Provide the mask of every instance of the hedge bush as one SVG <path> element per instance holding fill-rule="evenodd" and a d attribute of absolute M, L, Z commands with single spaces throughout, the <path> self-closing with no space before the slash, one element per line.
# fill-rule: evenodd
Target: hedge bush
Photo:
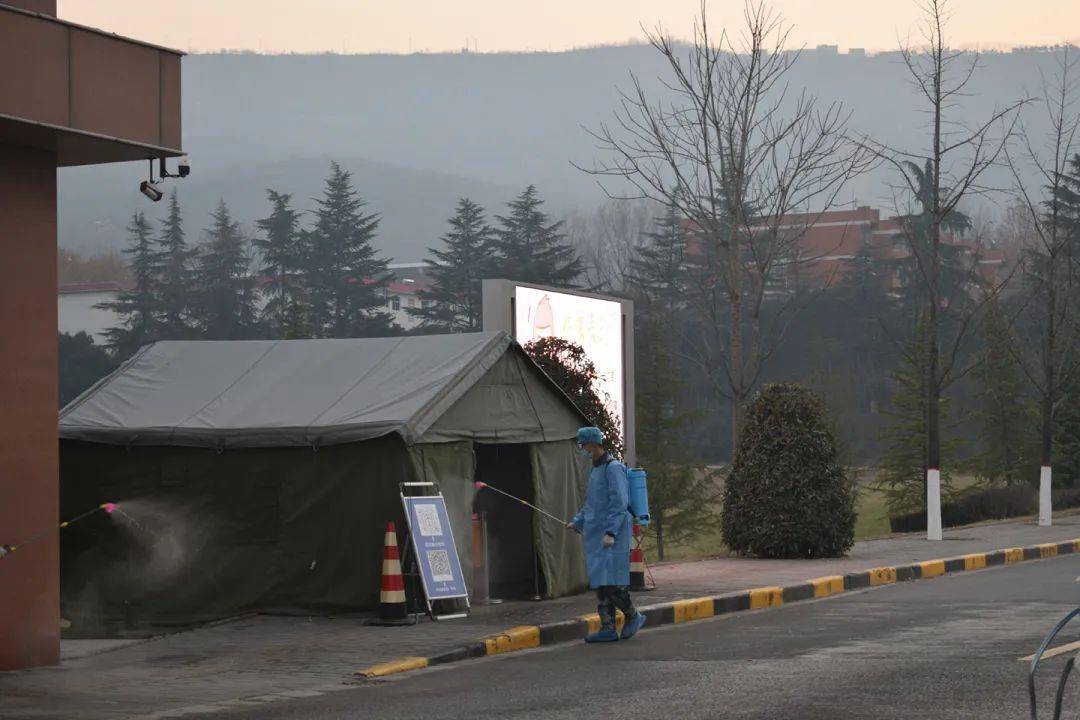
<path fill-rule="evenodd" d="M 942 505 L 942 527 L 954 527 L 989 520 L 995 520 L 1034 515 L 1038 510 L 1037 489 L 1029 485 L 1014 485 L 1012 486 L 985 489 L 966 493 L 953 501 Z M 891 532 L 913 532 L 926 530 L 926 514 L 924 510 L 889 518 Z M 1053 491 L 1051 503 L 1054 509 L 1080 507 L 1080 488 L 1066 488 Z"/>
<path fill-rule="evenodd" d="M 748 407 L 736 454 L 724 491 L 722 534 L 726 545 L 735 552 L 769 558 L 809 558 L 842 556 L 854 543 L 855 510 L 855 490 L 839 460 L 835 439 L 826 420 L 824 403 L 817 395 L 800 385 L 783 383 L 766 385 Z"/>

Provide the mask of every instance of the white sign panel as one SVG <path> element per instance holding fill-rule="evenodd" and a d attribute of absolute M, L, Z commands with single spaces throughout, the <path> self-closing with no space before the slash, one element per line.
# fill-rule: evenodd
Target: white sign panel
<path fill-rule="evenodd" d="M 625 433 L 626 424 L 623 391 L 624 372 L 623 361 L 621 304 L 617 302 L 515 285 L 515 319 L 516 339 L 522 346 L 541 337 L 555 336 L 579 344 L 589 359 L 593 362 L 599 376 L 596 389 L 598 394 L 618 421 L 621 432 Z"/>

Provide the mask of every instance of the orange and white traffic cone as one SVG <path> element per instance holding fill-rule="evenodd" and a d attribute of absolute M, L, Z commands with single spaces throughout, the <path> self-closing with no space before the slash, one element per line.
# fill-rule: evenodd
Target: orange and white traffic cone
<path fill-rule="evenodd" d="M 633 535 L 634 545 L 630 552 L 630 591 L 642 591 L 653 590 L 655 586 L 650 586 L 646 585 L 646 568 L 644 551 L 641 545 L 643 532 L 642 526 L 635 523 L 633 525 Z"/>
<path fill-rule="evenodd" d="M 398 621 L 407 619 L 408 615 L 404 584 L 394 522 L 390 521 L 387 525 L 384 544 L 384 554 L 382 568 L 380 599 L 380 620 Z"/>

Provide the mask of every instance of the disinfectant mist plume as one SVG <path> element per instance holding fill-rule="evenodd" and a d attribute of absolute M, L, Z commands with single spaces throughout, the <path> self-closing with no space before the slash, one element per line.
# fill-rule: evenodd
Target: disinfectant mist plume
<path fill-rule="evenodd" d="M 198 579 L 194 573 L 207 547 L 212 546 L 217 532 L 213 515 L 185 506 L 174 498 L 137 497 L 102 503 L 94 509 L 109 519 L 73 537 L 68 549 L 67 587 L 63 597 L 65 615 L 82 632 L 103 632 L 119 621 L 120 606 L 124 608 L 124 622 L 136 623 L 170 611 L 172 598 L 187 591 Z"/>

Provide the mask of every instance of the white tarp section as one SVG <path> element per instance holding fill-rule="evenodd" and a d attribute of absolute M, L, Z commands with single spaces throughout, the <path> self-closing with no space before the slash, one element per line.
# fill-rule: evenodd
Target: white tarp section
<path fill-rule="evenodd" d="M 407 443 L 481 437 L 468 428 L 456 429 L 443 422 L 427 438 L 424 433 L 476 385 L 480 394 L 491 381 L 488 372 L 507 365 L 511 360 L 520 379 L 512 390 L 525 397 L 542 437 L 492 438 L 497 441 L 521 442 L 563 439 L 579 419 L 572 406 L 560 392 L 503 332 L 387 338 L 266 341 L 165 341 L 146 346 L 119 369 L 64 408 L 60 413 L 59 434 L 62 439 L 126 445 L 169 445 L 231 448 L 342 444 L 398 432 Z M 503 403 L 466 398 L 474 423 L 476 410 L 485 414 L 483 425 L 499 424 L 500 410 L 521 415 L 522 401 L 507 394 Z M 462 414 L 460 406 L 449 418 Z"/>

